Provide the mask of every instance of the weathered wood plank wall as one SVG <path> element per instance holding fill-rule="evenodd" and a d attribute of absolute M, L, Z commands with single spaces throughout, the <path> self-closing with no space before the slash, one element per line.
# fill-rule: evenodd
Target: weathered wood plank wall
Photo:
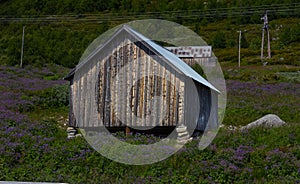
<path fill-rule="evenodd" d="M 95 62 L 87 67 L 76 80 L 72 80 L 71 91 L 73 102 L 73 111 L 79 114 L 78 119 L 74 120 L 74 126 L 81 127 L 98 127 L 104 125 L 110 127 L 126 126 L 137 127 L 176 126 L 179 124 L 194 123 L 194 117 L 199 116 L 196 129 L 205 130 L 209 116 L 217 122 L 217 94 L 211 94 L 210 89 L 201 85 L 196 84 L 198 92 L 191 92 L 187 92 L 192 84 L 188 83 L 183 75 L 158 56 L 154 56 L 152 52 L 143 47 L 138 44 L 126 40 L 113 49 L 104 59 Z M 210 63 L 208 58 L 182 58 L 186 63 L 192 66 L 196 63 L 203 65 L 203 63 Z M 192 96 L 197 93 L 199 96 L 199 104 Z M 98 121 L 93 121 L 94 114 L 98 117 Z"/>
<path fill-rule="evenodd" d="M 127 126 L 153 126 L 174 126 L 184 123 L 184 93 L 185 87 L 183 75 L 178 73 L 164 62 L 161 58 L 152 56 L 144 49 L 142 49 L 135 44 L 128 41 L 125 41 L 117 47 L 106 57 L 95 65 L 90 67 L 80 78 L 73 83 L 72 92 L 78 106 L 74 107 L 74 111 L 80 114 L 78 121 L 81 126 L 101 126 L 103 125 L 111 127 L 116 126 L 122 126 L 125 121 Z M 89 90 L 96 90 L 96 99 L 98 116 L 99 122 L 92 122 L 90 117 L 93 110 L 92 102 L 94 97 L 90 95 Z"/>

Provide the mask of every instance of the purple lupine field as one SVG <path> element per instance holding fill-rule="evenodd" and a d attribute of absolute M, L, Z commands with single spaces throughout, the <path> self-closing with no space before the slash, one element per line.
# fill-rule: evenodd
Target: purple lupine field
<path fill-rule="evenodd" d="M 227 80 L 228 103 L 224 121 L 225 127 L 221 128 L 216 138 L 209 147 L 201 151 L 197 149 L 197 141 L 193 141 L 187 144 L 176 154 L 165 160 L 151 165 L 139 166 L 131 166 L 117 163 L 105 158 L 91 148 L 82 136 L 74 139 L 67 139 L 66 128 L 68 109 L 68 83 L 62 80 L 62 76 L 56 76 L 57 74 L 68 73 L 67 69 L 50 70 L 45 67 L 40 69 L 32 68 L 21 69 L 16 67 L 8 67 L 0 66 L 0 181 L 40 181 L 78 183 L 200 183 L 229 183 L 233 182 L 244 183 L 279 183 L 283 182 L 294 183 L 300 182 L 300 131 L 299 127 L 300 119 L 300 84 L 280 81 L 270 83 L 254 81 Z M 268 113 L 274 113 L 287 122 L 287 126 L 271 129 L 260 128 L 252 130 L 235 131 L 226 129 L 228 125 L 239 126 L 245 125 Z M 114 134 L 122 140 L 137 144 L 141 143 L 148 144 L 155 142 L 158 138 L 152 135 L 134 134 L 128 137 L 121 133 Z"/>
<path fill-rule="evenodd" d="M 24 96 L 29 93 L 36 91 L 40 91 L 44 89 L 48 88 L 52 86 L 66 84 L 66 81 L 60 80 L 46 80 L 42 78 L 46 76 L 53 75 L 51 71 L 46 68 L 40 70 L 36 69 L 26 70 L 28 69 L 22 69 L 14 67 L 8 67 L 0 66 L 0 88 L 1 92 L 0 101 L 0 117 L 1 121 L 5 120 L 17 122 L 22 122 L 27 119 L 26 115 L 21 113 L 20 111 L 25 110 L 34 104 L 35 99 L 24 99 Z"/>

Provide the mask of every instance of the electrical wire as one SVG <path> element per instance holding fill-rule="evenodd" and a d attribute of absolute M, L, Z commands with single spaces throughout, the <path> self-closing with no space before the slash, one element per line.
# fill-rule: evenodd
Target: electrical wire
<path fill-rule="evenodd" d="M 18 17 L 15 17 L 7 15 L 0 17 L 0 22 L 47 22 L 51 23 L 68 22 L 96 22 L 100 23 L 106 21 L 118 21 L 139 19 L 154 18 L 175 19 L 182 18 L 187 20 L 190 19 L 213 18 L 215 17 L 219 18 L 238 17 L 248 17 L 254 15 L 261 15 L 267 10 L 269 15 L 300 15 L 300 3 L 291 3 L 289 4 L 282 4 L 266 5 L 247 7 L 220 8 L 216 9 L 196 10 L 197 9 L 191 10 L 163 11 L 159 12 L 128 12 L 124 14 L 116 13 L 106 13 L 84 14 L 76 15 L 78 14 L 52 15 L 34 15 Z"/>

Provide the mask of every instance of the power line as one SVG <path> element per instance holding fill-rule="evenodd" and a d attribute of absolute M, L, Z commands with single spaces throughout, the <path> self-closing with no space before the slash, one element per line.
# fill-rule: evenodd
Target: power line
<path fill-rule="evenodd" d="M 25 30 L 25 26 L 23 26 L 22 39 L 21 53 L 20 66 L 22 69 L 23 65 L 23 61 L 24 47 L 24 42 Z"/>
<path fill-rule="evenodd" d="M 161 14 L 178 13 L 182 13 L 193 12 L 197 13 L 202 12 L 213 12 L 220 11 L 237 10 L 237 9 L 241 11 L 242 10 L 256 10 L 259 8 L 265 10 L 267 7 L 267 9 L 276 8 L 295 7 L 300 6 L 300 3 L 290 3 L 286 4 L 276 4 L 270 5 L 250 6 L 237 7 L 225 8 L 209 9 L 201 10 L 197 9 L 187 10 L 165 11 L 155 12 L 127 12 L 123 15 L 122 13 L 121 17 L 122 16 L 144 15 L 157 15 Z M 29 16 L 40 17 L 76 17 L 79 15 L 75 14 L 53 15 L 32 15 L 32 14 Z M 87 16 L 114 16 L 117 14 L 115 13 L 85 13 L 87 14 L 82 14 L 80 15 Z M 4 15 L 4 17 L 15 17 L 12 15 Z"/>
<path fill-rule="evenodd" d="M 98 14 L 100 15 L 83 15 L 81 16 L 85 18 L 78 18 L 73 15 L 56 16 L 42 17 L 22 17 L 10 18 L 8 17 L 0 18 L 0 20 L 9 21 L 23 21 L 21 20 L 28 21 L 57 21 L 61 20 L 78 21 L 89 19 L 94 20 L 92 19 L 96 20 L 115 19 L 117 20 L 122 19 L 126 19 L 134 17 L 146 17 L 150 16 L 155 14 L 147 14 L 126 15 L 118 15 L 120 16 L 113 15 L 109 16 L 105 16 Z M 241 11 L 229 12 L 222 12 L 218 11 L 212 12 L 191 12 L 179 13 L 173 14 L 182 17 L 187 17 L 204 16 L 202 17 L 209 16 L 215 16 L 216 14 L 223 17 L 231 15 L 244 15 L 256 13 L 260 13 L 266 9 L 256 9 L 254 10 Z M 275 12 L 285 12 L 290 11 L 297 10 L 300 6 L 293 8 L 284 8 L 276 10 L 272 10 L 272 8 L 268 9 L 270 13 Z M 156 14 L 154 15 L 159 16 L 170 16 L 170 14 L 160 13 L 161 14 Z M 194 14 L 189 14 L 192 13 Z"/>
<path fill-rule="evenodd" d="M 250 16 L 256 14 L 260 14 L 267 9 L 269 14 L 274 14 L 278 13 L 282 15 L 300 14 L 296 10 L 300 10 L 300 3 L 294 3 L 290 4 L 283 4 L 267 5 L 248 7 L 218 8 L 220 9 L 195 10 L 183 11 L 185 10 L 171 11 L 154 12 L 134 13 L 127 13 L 123 15 L 118 15 L 114 13 L 83 14 L 79 16 L 74 14 L 58 15 L 44 15 L 36 16 L 38 15 L 33 15 L 26 17 L 15 17 L 5 16 L 0 18 L 0 22 L 63 22 L 90 22 L 113 21 L 117 21 L 148 18 L 163 18 L 170 19 L 183 18 L 187 19 L 200 18 L 212 18 L 217 16 L 219 18 L 224 18 L 232 16 L 237 17 L 245 17 Z"/>

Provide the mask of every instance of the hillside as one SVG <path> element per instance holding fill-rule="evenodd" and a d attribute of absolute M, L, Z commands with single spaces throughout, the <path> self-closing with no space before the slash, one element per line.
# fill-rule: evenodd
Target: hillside
<path fill-rule="evenodd" d="M 78 62 L 81 55 L 85 49 L 95 38 L 108 29 L 131 20 L 153 18 L 161 18 L 179 23 L 190 28 L 200 35 L 215 49 L 215 53 L 221 62 L 231 63 L 237 61 L 237 50 L 238 30 L 247 30 L 243 33 L 242 42 L 242 64 L 260 64 L 259 56 L 260 52 L 261 32 L 262 22 L 259 17 L 268 9 L 272 42 L 271 44 L 273 59 L 268 63 L 279 64 L 299 65 L 299 52 L 300 28 L 299 22 L 300 3 L 288 0 L 284 1 L 249 1 L 245 2 L 237 1 L 189 1 L 185 3 L 181 1 L 112 1 L 73 1 L 43 1 L 12 0 L 0 2 L 0 65 L 18 65 L 20 61 L 21 49 L 22 29 L 25 25 L 24 64 L 40 66 L 46 63 L 53 63 L 73 68 Z"/>
<path fill-rule="evenodd" d="M 300 183 L 300 105 L 300 3 L 296 0 L 252 0 L 248 1 L 236 0 L 191 0 L 187 1 L 175 0 L 59 0 L 0 0 L 0 181 L 58 182 L 69 183 L 221 183 Z M 127 165 L 110 160 L 93 149 L 84 137 L 80 136 L 73 139 L 67 139 L 69 103 L 69 83 L 62 79 L 78 62 L 85 49 L 96 38 L 105 31 L 118 25 L 132 20 L 149 18 L 164 19 L 177 22 L 195 31 L 209 44 L 213 46 L 213 50 L 220 62 L 226 81 L 227 102 L 225 116 L 217 136 L 207 148 L 199 150 L 199 139 L 191 141 L 175 154 L 157 163 L 146 165 Z M 266 9 L 268 11 L 270 27 L 272 58 L 261 61 L 260 56 L 262 22 L 260 18 Z M 238 131 L 239 128 L 267 114 L 277 114 L 287 125 L 271 129 L 261 128 Z M 162 139 L 158 136 L 135 133 L 125 137 L 125 132 L 118 132 L 113 135 L 123 141 L 132 144 L 152 144 Z M 237 66 L 238 30 L 242 31 L 241 67 Z M 19 67 L 21 51 L 22 30 L 25 26 L 23 69 Z M 203 71 L 199 65 L 193 68 L 197 71 Z M 173 148 L 167 147 L 163 147 L 167 151 Z M 265 67 L 262 62 L 269 62 Z"/>
<path fill-rule="evenodd" d="M 61 0 L 63 1 L 55 0 L 41 0 L 37 1 L 25 0 L 1 0 L 1 6 L 0 15 L 3 15 L 7 17 L 16 17 L 29 16 L 34 17 L 44 15 L 61 15 L 92 14 L 113 13 L 117 15 L 140 15 L 145 12 L 148 15 L 164 15 L 167 11 L 178 15 L 179 17 L 182 12 L 191 13 L 202 12 L 201 15 L 206 15 L 214 13 L 218 13 L 218 17 L 211 15 L 211 17 L 218 18 L 228 18 L 233 15 L 237 15 L 236 12 L 247 16 L 244 21 L 250 20 L 248 15 L 253 16 L 258 12 L 266 9 L 274 11 L 274 16 L 278 17 L 295 15 L 299 15 L 299 2 L 296 0 L 251 0 L 247 1 L 231 0 L 191 0 L 187 1 L 175 0 L 124 0 L 120 1 L 116 0 Z M 288 11 L 282 11 L 284 10 L 290 10 Z"/>

